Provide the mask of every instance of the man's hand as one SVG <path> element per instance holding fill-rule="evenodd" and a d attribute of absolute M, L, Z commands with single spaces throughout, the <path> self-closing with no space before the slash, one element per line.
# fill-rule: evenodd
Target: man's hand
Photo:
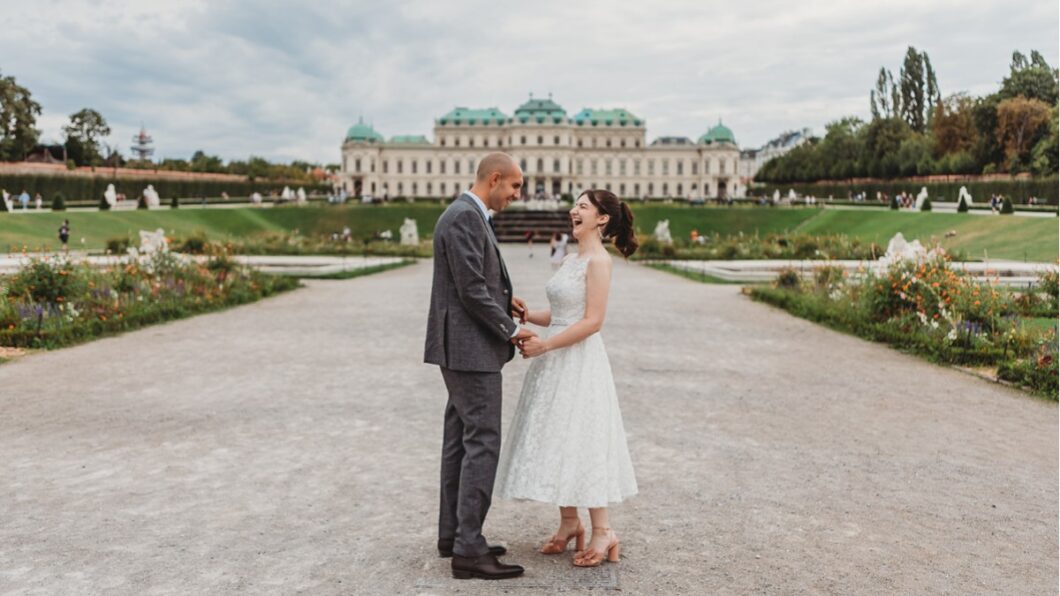
<path fill-rule="evenodd" d="M 520 351 L 524 359 L 538 356 L 546 352 L 550 349 L 547 342 L 536 336 L 535 337 L 529 338 L 520 343 L 519 346 Z"/>
<path fill-rule="evenodd" d="M 529 329 L 525 328 L 519 328 L 518 332 L 511 339 L 512 342 L 521 348 L 523 342 L 529 339 L 533 338 L 537 338 L 537 334 L 533 331 Z"/>
<path fill-rule="evenodd" d="M 517 297 L 513 296 L 512 299 L 512 317 L 518 319 L 520 324 L 526 324 L 527 321 L 528 309 L 525 301 Z"/>

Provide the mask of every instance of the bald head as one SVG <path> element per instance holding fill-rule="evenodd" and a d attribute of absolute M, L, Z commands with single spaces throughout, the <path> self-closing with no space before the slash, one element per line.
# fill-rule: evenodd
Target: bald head
<path fill-rule="evenodd" d="M 486 156 L 480 161 L 476 175 L 476 180 L 471 190 L 478 197 L 484 201 L 486 207 L 498 213 L 514 200 L 520 196 L 523 184 L 523 178 L 521 169 L 510 155 L 496 151 Z"/>
<path fill-rule="evenodd" d="M 487 155 L 480 162 L 476 174 L 476 182 L 487 182 L 493 173 L 499 173 L 502 178 L 508 177 L 519 169 L 514 159 L 508 154 L 501 152 L 495 152 Z"/>

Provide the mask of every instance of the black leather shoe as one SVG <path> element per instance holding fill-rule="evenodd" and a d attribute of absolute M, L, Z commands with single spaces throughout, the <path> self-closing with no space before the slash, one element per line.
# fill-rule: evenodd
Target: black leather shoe
<path fill-rule="evenodd" d="M 504 555 L 507 553 L 507 549 L 503 546 L 497 545 L 488 545 L 488 554 L 499 557 Z M 448 558 L 454 556 L 452 544 L 447 547 L 439 546 L 439 556 L 442 558 Z"/>
<path fill-rule="evenodd" d="M 517 577 L 524 573 L 524 567 L 517 565 L 509 565 L 500 563 L 495 555 L 487 554 L 475 558 L 463 557 L 459 555 L 454 555 L 451 564 L 453 578 L 466 579 L 476 578 L 490 580 L 505 579 Z"/>

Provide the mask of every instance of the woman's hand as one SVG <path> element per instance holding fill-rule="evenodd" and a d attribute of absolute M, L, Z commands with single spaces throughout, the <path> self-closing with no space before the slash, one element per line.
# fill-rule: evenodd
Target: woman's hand
<path fill-rule="evenodd" d="M 533 337 L 522 341 L 519 345 L 520 351 L 524 359 L 538 356 L 550 350 L 551 348 L 547 341 L 542 339 L 539 337 Z"/>

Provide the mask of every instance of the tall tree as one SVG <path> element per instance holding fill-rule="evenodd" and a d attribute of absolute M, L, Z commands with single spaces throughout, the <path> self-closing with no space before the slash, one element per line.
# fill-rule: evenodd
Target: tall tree
<path fill-rule="evenodd" d="M 1029 162 L 1030 150 L 1048 130 L 1051 114 L 1050 106 L 1044 102 L 1037 99 L 1028 99 L 1024 97 L 1017 97 L 1001 101 L 997 107 L 997 132 L 998 140 L 1004 148 L 1006 160 L 1012 173 Z"/>
<path fill-rule="evenodd" d="M 41 113 L 41 106 L 33 100 L 28 89 L 17 84 L 13 76 L 0 76 L 0 161 L 21 161 L 35 146 L 41 132 L 35 128 L 36 119 Z"/>
<path fill-rule="evenodd" d="M 923 132 L 925 125 L 924 117 L 925 99 L 925 82 L 923 58 L 911 45 L 907 50 L 906 56 L 900 71 L 900 85 L 902 100 L 902 110 L 900 115 L 914 131 Z"/>
<path fill-rule="evenodd" d="M 999 94 L 1002 99 L 1008 99 L 1021 96 L 1031 99 L 1037 99 L 1053 106 L 1058 104 L 1058 96 L 1060 71 L 1051 67 L 1040 53 L 1032 50 L 1030 61 L 1021 52 L 1015 51 L 1010 66 L 1010 75 L 1003 80 Z"/>
<path fill-rule="evenodd" d="M 66 135 L 66 144 L 68 156 L 79 165 L 96 165 L 101 163 L 100 140 L 111 133 L 111 129 L 103 117 L 98 111 L 88 108 L 84 108 L 70 116 L 70 123 L 64 126 L 63 130 Z"/>
<path fill-rule="evenodd" d="M 974 100 L 966 94 L 958 93 L 950 96 L 936 105 L 934 110 L 930 128 L 935 139 L 935 150 L 936 156 L 940 156 L 961 151 L 971 151 L 978 141 L 978 133 L 973 114 Z"/>

